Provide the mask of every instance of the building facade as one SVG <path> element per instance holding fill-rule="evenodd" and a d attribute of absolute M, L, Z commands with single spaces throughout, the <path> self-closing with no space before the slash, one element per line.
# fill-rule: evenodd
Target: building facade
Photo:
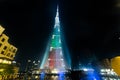
<path fill-rule="evenodd" d="M 13 75 L 14 75 L 15 78 L 15 75 L 14 74 L 17 74 L 19 69 L 20 68 L 15 65 L 16 63 L 14 60 L 15 54 L 16 56 L 17 48 L 8 42 L 9 41 L 9 37 L 5 34 L 4 33 L 5 27 L 4 29 L 1 25 L 0 28 L 0 80 L 2 80 L 8 78 L 9 75 L 9 79 L 11 77 L 12 79 Z"/>
<path fill-rule="evenodd" d="M 17 48 L 9 43 L 9 41 L 8 43 L 9 37 L 2 32 L 5 30 L 1 25 L 0 27 L 0 57 L 2 58 L 6 58 L 12 60 L 14 60 L 15 55 L 17 51 Z"/>

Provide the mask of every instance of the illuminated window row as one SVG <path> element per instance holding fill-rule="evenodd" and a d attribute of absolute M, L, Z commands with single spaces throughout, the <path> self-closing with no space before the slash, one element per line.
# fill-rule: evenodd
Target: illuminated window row
<path fill-rule="evenodd" d="M 17 49 L 13 48 L 15 47 L 10 47 L 9 50 L 10 51 L 14 53 L 16 53 Z M 7 45 L 4 45 L 1 43 L 0 42 L 0 47 L 1 49 L 2 45 L 5 47 L 2 48 L 5 50 L 8 48 Z"/>
<path fill-rule="evenodd" d="M 101 69 L 100 72 L 101 75 L 117 75 L 114 71 L 113 69 Z"/>
<path fill-rule="evenodd" d="M 6 54 L 5 55 L 5 51 L 1 51 L 1 54 L 12 58 L 14 57 L 13 54 L 8 53 Z"/>
<path fill-rule="evenodd" d="M 7 64 L 11 64 L 11 61 L 3 59 L 0 59 L 0 63 Z"/>

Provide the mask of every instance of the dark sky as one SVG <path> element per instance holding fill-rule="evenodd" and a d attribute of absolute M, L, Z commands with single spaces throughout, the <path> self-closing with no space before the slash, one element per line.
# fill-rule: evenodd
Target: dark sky
<path fill-rule="evenodd" d="M 95 55 L 98 60 L 100 59 L 107 58 L 111 58 L 115 56 L 120 55 L 120 39 L 119 41 L 120 33 L 120 14 L 119 16 L 120 11 L 118 11 L 120 7 L 115 5 L 117 5 L 117 0 L 58 0 L 7 0 L 0 0 L 0 24 L 4 27 L 6 28 L 5 32 L 10 38 L 9 42 L 16 46 L 18 49 L 18 51 L 15 59 L 23 65 L 28 60 L 26 59 L 39 60 L 43 56 L 48 40 L 53 28 L 54 24 L 54 19 L 56 11 L 56 6 L 58 2 L 59 6 L 59 10 L 61 25 L 68 49 L 73 63 L 76 59 L 77 56 L 79 56 L 81 62 L 83 61 L 87 61 L 88 58 L 92 58 L 92 55 Z"/>

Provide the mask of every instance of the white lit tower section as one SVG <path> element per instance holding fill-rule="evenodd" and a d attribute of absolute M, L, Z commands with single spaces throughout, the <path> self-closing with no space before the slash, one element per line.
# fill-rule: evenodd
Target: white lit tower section
<path fill-rule="evenodd" d="M 58 6 L 57 9 L 57 14 L 56 12 L 55 22 L 54 29 L 51 41 L 49 54 L 48 55 L 48 60 L 46 62 L 45 67 L 49 69 L 54 73 L 55 72 L 56 73 L 60 71 L 65 71 L 65 63 L 63 57 L 62 47 L 61 43 L 60 28 L 60 24 L 59 17 Z"/>

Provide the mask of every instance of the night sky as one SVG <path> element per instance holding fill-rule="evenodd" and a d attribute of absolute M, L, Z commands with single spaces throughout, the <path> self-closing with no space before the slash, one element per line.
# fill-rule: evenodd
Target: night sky
<path fill-rule="evenodd" d="M 47 45 L 49 39 L 53 29 L 54 23 L 54 19 L 56 12 L 56 5 L 59 4 L 59 11 L 61 24 L 61 28 L 64 35 L 65 41 L 66 44 L 70 54 L 73 65 L 75 61 L 79 58 L 80 62 L 88 62 L 89 58 L 92 58 L 93 54 L 99 60 L 105 58 L 111 58 L 115 56 L 120 55 L 120 13 L 119 8 L 120 10 L 120 4 L 118 7 L 117 3 L 118 4 L 117 0 L 58 0 L 7 0 L 0 0 L 0 24 L 6 29 L 5 32 L 10 38 L 9 42 L 16 46 L 18 49 L 18 51 L 16 55 L 15 60 L 21 63 L 21 66 L 25 67 L 25 64 L 28 59 L 35 60 L 41 60 Z"/>

